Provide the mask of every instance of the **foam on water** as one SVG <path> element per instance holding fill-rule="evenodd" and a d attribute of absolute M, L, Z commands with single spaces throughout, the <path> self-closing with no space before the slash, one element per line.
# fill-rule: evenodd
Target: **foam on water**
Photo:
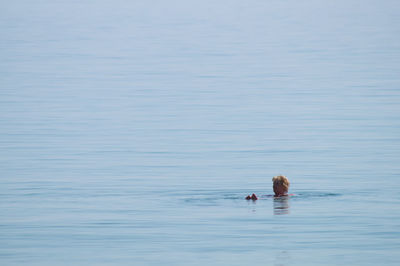
<path fill-rule="evenodd" d="M 197 190 L 195 191 L 190 191 L 190 197 L 183 200 L 186 202 L 204 201 L 221 200 L 233 200 L 244 199 L 246 194 L 242 192 L 236 192 L 232 191 L 232 192 L 213 190 L 214 191 L 201 191 Z M 340 196 L 341 194 L 337 193 L 321 192 L 314 191 L 310 192 L 306 191 L 292 194 L 288 197 L 292 199 L 303 199 L 324 198 Z M 260 194 L 262 195 L 258 195 L 259 200 L 276 199 L 273 194 L 264 195 Z M 286 198 L 285 196 L 280 198 Z"/>

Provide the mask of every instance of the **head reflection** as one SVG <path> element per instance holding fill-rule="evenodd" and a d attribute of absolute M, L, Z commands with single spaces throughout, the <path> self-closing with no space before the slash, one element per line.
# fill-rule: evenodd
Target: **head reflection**
<path fill-rule="evenodd" d="M 274 215 L 280 215 L 289 214 L 289 207 L 290 209 L 289 202 L 289 197 L 287 196 L 284 196 L 280 197 L 274 197 L 273 205 L 274 207 Z"/>

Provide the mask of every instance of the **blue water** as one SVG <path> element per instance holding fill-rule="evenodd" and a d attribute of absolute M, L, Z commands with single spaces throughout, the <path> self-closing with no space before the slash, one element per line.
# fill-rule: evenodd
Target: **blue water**
<path fill-rule="evenodd" d="M 226 1 L 104 1 L 34 1 L 23 0 L 0 2 L 0 265 L 400 265 L 400 21 L 398 1 L 293 1 Z M 272 193 L 272 176 L 284 174 L 290 179 L 293 197 L 276 199 L 266 196 Z M 243 200 L 251 192 L 262 196 L 255 202 Z"/>

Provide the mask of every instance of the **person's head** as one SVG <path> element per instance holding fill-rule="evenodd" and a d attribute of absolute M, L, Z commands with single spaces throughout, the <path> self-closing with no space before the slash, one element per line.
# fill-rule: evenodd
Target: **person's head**
<path fill-rule="evenodd" d="M 284 176 L 280 175 L 272 178 L 273 184 L 273 188 L 275 195 L 275 196 L 279 196 L 286 195 L 288 191 L 290 184 L 289 180 Z"/>

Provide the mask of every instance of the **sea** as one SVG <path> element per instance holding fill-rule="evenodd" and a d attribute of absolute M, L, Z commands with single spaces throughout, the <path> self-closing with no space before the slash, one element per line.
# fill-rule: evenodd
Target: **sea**
<path fill-rule="evenodd" d="M 395 0 L 303 0 L 201 0 L 112 0 L 25 0 L 7 1 L 0 1 L 0 265 L 269 265 L 278 266 L 303 265 L 400 265 L 400 2 Z M 274 198 L 271 178 L 277 175 L 286 175 L 290 181 L 290 197 Z M 258 201 L 244 200 L 252 192 L 259 196 Z"/>

